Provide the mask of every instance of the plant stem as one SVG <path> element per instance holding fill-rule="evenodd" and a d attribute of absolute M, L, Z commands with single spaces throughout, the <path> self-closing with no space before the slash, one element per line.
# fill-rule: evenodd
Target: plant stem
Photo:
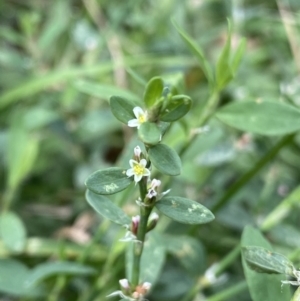
<path fill-rule="evenodd" d="M 139 284 L 140 270 L 140 262 L 143 250 L 145 238 L 147 230 L 148 219 L 150 214 L 152 210 L 152 207 L 147 207 L 141 206 L 140 209 L 140 220 L 138 228 L 137 237 L 137 242 L 134 242 L 133 255 L 134 256 L 132 274 L 132 279 L 131 283 L 133 287 L 135 287 Z M 141 200 L 143 201 L 146 195 L 147 191 L 147 179 L 145 178 L 139 182 Z"/>
<path fill-rule="evenodd" d="M 48 301 L 55 301 L 59 300 L 59 296 L 62 290 L 66 284 L 67 282 L 67 277 L 65 275 L 61 275 L 56 278 L 56 279 L 54 287 L 48 298 Z"/>
<path fill-rule="evenodd" d="M 231 300 L 232 297 L 246 290 L 247 290 L 248 286 L 247 287 L 247 282 L 243 280 L 236 284 L 211 297 L 205 300 L 210 301 L 218 301 Z"/>
<path fill-rule="evenodd" d="M 239 243 L 236 247 L 219 262 L 217 268 L 215 272 L 215 276 L 217 277 L 221 275 L 226 268 L 236 261 L 236 259 L 240 254 L 241 245 Z"/>
<path fill-rule="evenodd" d="M 219 99 L 219 93 L 217 92 L 213 92 L 209 98 L 199 118 L 198 125 L 196 126 L 201 127 L 202 127 L 207 123 L 209 119 L 212 115 L 218 103 Z M 189 139 L 182 148 L 179 153 L 179 156 L 182 157 L 195 140 L 194 137 L 190 137 Z"/>
<path fill-rule="evenodd" d="M 240 244 L 239 244 L 228 254 L 219 262 L 215 271 L 211 271 L 213 272 L 215 277 L 217 277 L 221 275 L 225 269 L 233 263 L 239 255 L 240 253 Z M 200 290 L 213 284 L 211 281 L 204 276 L 201 276 L 194 286 L 187 295 L 184 299 L 183 301 L 188 301 L 195 297 Z"/>
<path fill-rule="evenodd" d="M 276 207 L 269 213 L 260 227 L 262 231 L 266 231 L 277 225 L 282 222 L 282 220 L 286 218 L 293 209 L 294 208 L 298 206 L 300 193 L 300 185 L 299 185 Z"/>
<path fill-rule="evenodd" d="M 8 211 L 12 202 L 14 198 L 15 193 L 13 189 L 9 189 L 9 187 L 5 192 L 3 196 L 2 203 L 3 204 L 2 207 L 2 212 Z"/>
<path fill-rule="evenodd" d="M 292 141 L 294 137 L 294 134 L 291 134 L 284 137 L 257 162 L 252 169 L 251 169 L 241 177 L 240 177 L 238 181 L 233 184 L 226 192 L 216 203 L 212 208 L 212 212 L 216 212 L 222 208 L 226 203 L 228 203 L 232 196 L 235 194 L 248 182 L 271 160 L 276 156 L 281 149 Z"/>

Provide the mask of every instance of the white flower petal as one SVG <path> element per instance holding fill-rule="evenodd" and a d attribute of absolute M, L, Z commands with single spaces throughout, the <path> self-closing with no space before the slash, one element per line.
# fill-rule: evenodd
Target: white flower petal
<path fill-rule="evenodd" d="M 147 163 L 146 159 L 141 159 L 139 164 L 143 166 L 144 168 L 147 164 Z"/>
<path fill-rule="evenodd" d="M 149 169 L 145 169 L 143 175 L 144 176 L 150 176 L 151 173 Z"/>
<path fill-rule="evenodd" d="M 139 127 L 140 124 L 137 119 L 131 119 L 133 120 L 129 120 L 127 124 L 129 127 Z"/>
<path fill-rule="evenodd" d="M 145 114 L 144 110 L 140 107 L 135 107 L 133 110 L 134 114 L 136 117 L 137 119 L 140 115 L 144 115 Z"/>
<path fill-rule="evenodd" d="M 134 165 L 135 165 L 139 164 L 136 160 L 130 159 L 129 162 L 130 165 L 133 169 Z"/>
<path fill-rule="evenodd" d="M 132 168 L 130 170 L 129 168 L 126 172 L 126 174 L 129 178 L 130 177 L 134 175 L 134 172 Z"/>
<path fill-rule="evenodd" d="M 142 179 L 143 175 L 137 175 L 135 174 L 134 176 L 134 180 L 136 183 L 140 181 Z"/>

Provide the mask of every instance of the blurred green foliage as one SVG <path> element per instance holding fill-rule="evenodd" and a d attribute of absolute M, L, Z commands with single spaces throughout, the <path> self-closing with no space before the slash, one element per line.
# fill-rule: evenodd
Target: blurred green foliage
<path fill-rule="evenodd" d="M 0 2 L 0 196 L 2 212 L 0 218 L 0 299 L 11 300 L 75 300 L 79 301 L 104 300 L 105 296 L 118 288 L 118 282 L 125 274 L 125 244 L 117 241 L 125 231 L 94 214 L 85 199 L 85 178 L 96 170 L 114 165 L 125 167 L 138 140 L 131 130 L 121 125 L 110 112 L 108 101 L 111 95 L 118 95 L 135 102 L 141 98 L 146 82 L 157 74 L 180 92 L 190 96 L 193 101 L 192 109 L 179 125 L 173 126 L 165 136 L 167 143 L 180 152 L 192 129 L 195 134 L 192 145 L 182 152 L 183 173 L 168 184 L 173 193 L 196 200 L 212 210 L 216 217 L 213 223 L 199 227 L 182 225 L 162 218 L 158 228 L 161 233 L 151 239 L 161 245 L 164 251 L 159 259 L 162 266 L 153 268 L 156 276 L 154 289 L 148 299 L 152 301 L 201 300 L 187 297 L 189 292 L 206 269 L 214 263 L 222 261 L 240 241 L 242 231 L 246 225 L 261 226 L 266 218 L 275 211 L 273 226 L 264 229 L 274 248 L 287 256 L 297 265 L 300 261 L 299 198 L 289 203 L 289 194 L 297 189 L 300 178 L 300 141 L 298 133 L 284 137 L 277 135 L 271 137 L 240 131 L 246 128 L 226 125 L 213 116 L 204 127 L 196 129 L 211 90 L 206 71 L 190 50 L 172 23 L 171 19 L 189 34 L 202 50 L 210 65 L 215 67 L 226 42 L 228 30 L 227 17 L 232 21 L 231 43 L 234 50 L 243 36 L 248 41 L 237 75 L 224 90 L 224 79 L 220 80 L 219 107 L 235 102 L 268 100 L 288 104 L 296 108 L 300 106 L 299 61 L 293 47 L 300 47 L 300 1 L 246 0 L 188 0 L 145 1 L 87 0 L 13 0 Z M 251 300 L 247 287 L 241 284 L 235 296 L 218 299 L 219 294 L 244 279 L 241 261 L 237 260 L 226 268 L 226 280 L 207 287 L 201 292 L 210 300 Z M 43 270 L 39 285 L 31 289 L 23 283 L 52 259 L 68 262 L 57 266 L 57 270 Z M 130 216 L 136 213 L 132 204 L 137 195 L 133 188 L 113 198 Z M 285 26 L 290 26 L 293 34 L 287 34 Z M 277 207 L 282 202 L 288 206 Z M 279 144 L 278 150 L 271 152 Z"/>

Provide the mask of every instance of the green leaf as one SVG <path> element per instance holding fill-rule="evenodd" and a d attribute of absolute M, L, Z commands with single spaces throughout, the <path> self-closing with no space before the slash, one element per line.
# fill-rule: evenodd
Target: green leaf
<path fill-rule="evenodd" d="M 26 284 L 29 274 L 29 270 L 26 266 L 19 262 L 15 260 L 9 259 L 0 259 L 0 292 L 14 296 L 29 297 L 35 297 L 41 295 L 41 289 L 34 286 L 29 288 Z"/>
<path fill-rule="evenodd" d="M 101 195 L 96 194 L 89 190 L 87 190 L 86 195 L 87 202 L 90 204 L 95 211 L 104 217 L 118 224 L 123 225 L 129 225 L 131 222 L 130 218 L 116 205 L 109 200 L 109 199 Z"/>
<path fill-rule="evenodd" d="M 246 39 L 244 38 L 240 41 L 235 53 L 234 54 L 233 59 L 231 65 L 231 69 L 234 77 L 240 64 L 241 60 L 246 48 Z"/>
<path fill-rule="evenodd" d="M 239 102 L 228 105 L 222 108 L 217 112 L 216 117 L 225 123 L 233 127 L 245 131 L 265 135 L 283 135 L 300 130 L 300 110 L 284 103 L 267 101 L 256 102 L 252 101 L 247 101 L 245 102 Z"/>
<path fill-rule="evenodd" d="M 154 166 L 161 172 L 168 175 L 175 176 L 180 174 L 181 170 L 181 162 L 180 158 L 176 152 L 176 151 L 166 145 L 162 144 L 158 144 L 150 148 L 148 153 L 151 161 Z"/>
<path fill-rule="evenodd" d="M 110 99 L 110 104 L 111 110 L 113 114 L 117 119 L 123 123 L 127 124 L 129 120 L 134 119 L 135 117 L 133 110 L 136 105 L 132 102 L 126 99 L 122 98 L 118 96 L 112 96 Z"/>
<path fill-rule="evenodd" d="M 14 117 L 15 119 L 13 125 L 10 130 L 9 137 L 7 153 L 8 155 L 8 166 L 9 170 L 8 177 L 8 186 L 9 190 L 14 191 L 29 173 L 34 166 L 34 163 L 38 153 L 39 146 L 39 142 L 38 138 L 31 135 L 25 128 L 20 115 Z"/>
<path fill-rule="evenodd" d="M 204 56 L 203 52 L 197 44 L 183 29 L 178 26 L 174 20 L 172 22 L 174 26 L 192 53 L 196 56 L 201 67 L 210 85 L 213 86 L 214 80 L 211 68 L 208 62 Z"/>
<path fill-rule="evenodd" d="M 266 249 L 261 247 L 250 246 L 248 247 L 243 247 L 242 249 L 243 255 L 249 267 L 257 272 L 261 273 L 276 274 L 285 274 L 294 277 L 294 273 L 293 272 L 295 269 L 292 263 L 284 256 L 278 253 L 272 252 Z"/>
<path fill-rule="evenodd" d="M 281 275 L 275 275 L 258 273 L 249 268 L 244 257 L 244 255 L 242 252 L 242 259 L 243 267 L 246 278 L 251 296 L 253 301 L 269 300 L 276 301 L 286 301 L 290 300 L 291 296 L 289 286 L 281 286 L 281 280 L 285 280 L 285 276 Z M 242 247 L 255 246 L 262 247 L 272 251 L 272 247 L 270 244 L 262 235 L 260 231 L 250 226 L 246 226 L 243 232 L 242 237 Z"/>
<path fill-rule="evenodd" d="M 87 188 L 97 194 L 107 195 L 114 194 L 127 188 L 132 182 L 132 178 L 127 177 L 126 170 L 116 167 L 113 167 L 105 169 L 96 171 L 88 177 L 85 184 Z"/>
<path fill-rule="evenodd" d="M 217 88 L 219 91 L 223 89 L 229 81 L 233 78 L 233 74 L 231 68 L 230 63 L 231 41 L 231 24 L 229 20 L 228 23 L 228 37 L 225 45 L 218 60 L 216 68 L 216 76 Z"/>
<path fill-rule="evenodd" d="M 31 286 L 51 276 L 59 274 L 59 275 L 63 274 L 74 275 L 88 275 L 93 274 L 97 271 L 96 270 L 90 267 L 74 262 L 69 262 L 65 261 L 67 262 L 51 262 L 43 263 L 37 266 L 32 270 L 31 271 L 27 279 L 26 284 L 27 286 Z"/>
<path fill-rule="evenodd" d="M 14 252 L 20 252 L 24 249 L 26 241 L 26 230 L 24 225 L 22 221 L 17 215 L 12 212 L 3 212 L 0 216 L 0 237 L 2 237 L 2 239 L 7 248 Z"/>
<path fill-rule="evenodd" d="M 165 109 L 160 115 L 160 120 L 163 121 L 168 122 L 172 122 L 177 120 L 181 118 L 186 114 L 188 113 L 191 107 L 192 103 L 191 99 L 188 96 L 184 95 L 177 95 L 172 97 L 169 103 Z"/>
<path fill-rule="evenodd" d="M 147 108 L 150 108 L 154 106 L 158 101 L 161 98 L 164 84 L 163 85 L 163 80 L 159 77 L 153 77 L 147 84 L 145 90 L 143 100 L 144 98 L 144 102 Z"/>
<path fill-rule="evenodd" d="M 158 210 L 167 216 L 176 221 L 187 224 L 202 224 L 210 222 L 215 218 L 212 212 L 202 205 L 197 202 L 181 197 L 173 196 L 169 196 L 161 199 L 155 205 Z"/>
<path fill-rule="evenodd" d="M 155 123 L 145 122 L 141 124 L 138 130 L 138 134 L 140 139 L 146 144 L 150 145 L 154 145 L 158 143 L 161 139 L 161 132 L 159 128 Z"/>
<path fill-rule="evenodd" d="M 160 242 L 166 249 L 169 253 L 176 257 L 176 258 L 186 270 L 189 273 L 191 273 L 196 276 L 204 273 L 206 266 L 206 259 L 205 252 L 203 246 L 199 240 L 186 235 L 177 235 L 163 234 L 161 238 Z"/>

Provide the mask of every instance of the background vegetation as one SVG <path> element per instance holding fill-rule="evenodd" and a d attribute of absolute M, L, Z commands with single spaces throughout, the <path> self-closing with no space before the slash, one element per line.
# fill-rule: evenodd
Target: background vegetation
<path fill-rule="evenodd" d="M 0 194 L 2 214 L 0 229 L 0 300 L 75 300 L 79 301 L 104 300 L 106 295 L 118 289 L 118 280 L 125 277 L 125 244 L 117 241 L 126 231 L 114 225 L 94 213 L 85 200 L 85 178 L 96 170 L 114 165 L 128 167 L 128 160 L 137 141 L 133 131 L 119 123 L 110 112 L 108 100 L 112 94 L 133 100 L 141 99 L 145 84 L 151 77 L 159 75 L 193 99 L 193 108 L 180 124 L 172 127 L 165 137 L 168 144 L 182 153 L 183 170 L 181 175 L 167 183 L 173 192 L 198 201 L 212 210 L 217 218 L 211 223 L 198 227 L 188 227 L 162 217 L 157 231 L 169 233 L 169 239 L 159 243 L 163 250 L 153 270 L 156 274 L 155 285 L 148 299 L 152 301 L 199 300 L 252 300 L 246 283 L 238 248 L 244 227 L 250 225 L 260 227 L 275 249 L 290 258 L 296 265 L 300 262 L 299 197 L 300 140 L 295 130 L 269 133 L 278 112 L 264 112 L 262 136 L 255 131 L 243 131 L 227 125 L 214 116 L 200 130 L 196 128 L 210 93 L 208 82 L 202 68 L 174 27 L 171 18 L 192 37 L 201 48 L 210 64 L 215 66 L 228 35 L 227 17 L 232 21 L 232 48 L 236 48 L 242 37 L 246 38 L 247 46 L 237 74 L 231 83 L 220 91 L 218 109 L 229 103 L 266 100 L 300 106 L 299 1 L 217 0 L 162 1 L 70 0 L 0 1 Z M 131 204 L 135 199 L 135 189 L 117 196 L 115 200 L 129 215 L 137 214 Z M 203 275 L 211 265 L 219 262 L 219 280 L 205 283 Z M 194 134 L 191 144 L 183 151 L 186 141 Z M 65 261 L 66 266 L 53 264 Z"/>

